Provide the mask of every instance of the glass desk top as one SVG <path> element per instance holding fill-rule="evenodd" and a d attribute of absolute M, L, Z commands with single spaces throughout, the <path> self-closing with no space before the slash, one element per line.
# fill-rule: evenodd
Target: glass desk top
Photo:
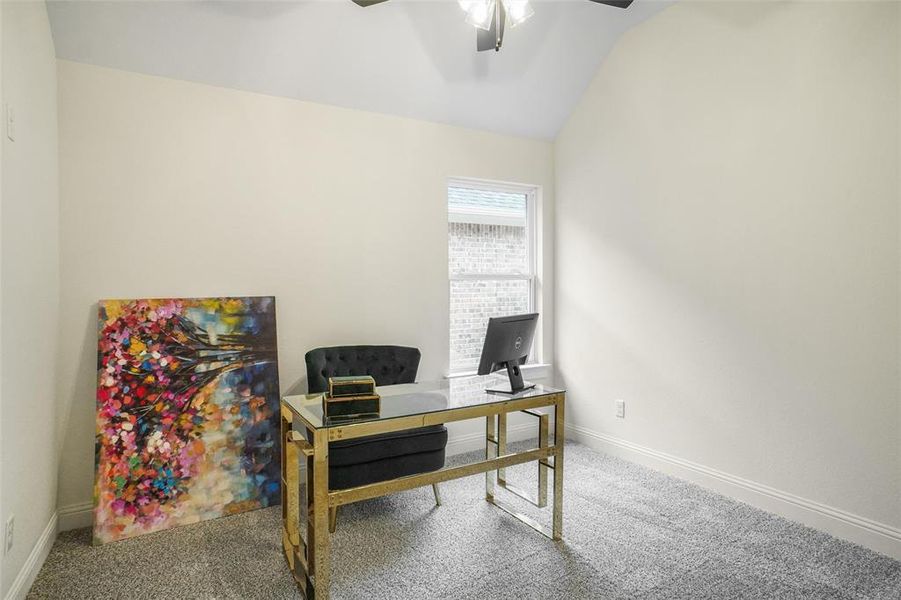
<path fill-rule="evenodd" d="M 335 426 L 377 421 L 490 404 L 505 402 L 514 399 L 536 398 L 564 392 L 564 390 L 539 383 L 533 388 L 512 395 L 485 392 L 485 388 L 506 382 L 506 377 L 491 375 L 456 378 L 427 382 L 377 387 L 377 392 L 381 397 L 381 409 L 379 414 L 349 420 L 342 418 L 333 422 L 329 419 L 323 420 L 322 393 L 285 396 L 283 400 L 293 412 L 299 415 L 313 427 L 319 429 Z"/>

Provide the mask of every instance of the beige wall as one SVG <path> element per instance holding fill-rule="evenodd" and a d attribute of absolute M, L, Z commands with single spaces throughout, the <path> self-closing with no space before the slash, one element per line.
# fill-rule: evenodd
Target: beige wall
<path fill-rule="evenodd" d="M 16 580 L 26 560 L 48 527 L 52 528 L 56 502 L 57 447 L 53 422 L 56 409 L 54 388 L 59 287 L 59 229 L 56 61 L 44 2 L 2 2 L 2 88 L 4 104 L 13 106 L 16 123 L 15 142 L 9 140 L 2 126 L 2 234 L 0 304 L 2 365 L 0 369 L 2 488 L 2 524 L 11 515 L 15 516 L 15 542 L 11 552 L 3 556 L 0 595 L 5 598 L 15 583 L 15 593 L 25 593 L 29 582 Z"/>
<path fill-rule="evenodd" d="M 358 343 L 393 343 L 419 346 L 424 354 L 419 379 L 443 377 L 448 364 L 448 313 L 446 180 L 450 175 L 542 185 L 545 215 L 553 215 L 552 144 L 141 75 L 60 61 L 60 161 L 62 226 L 61 365 L 59 393 L 66 406 L 61 416 L 65 427 L 60 482 L 60 507 L 90 503 L 93 474 L 93 425 L 96 351 L 96 301 L 101 298 L 272 294 L 278 301 L 280 372 L 283 391 L 292 387 L 304 373 L 303 354 L 315 346 Z M 545 277 L 542 310 L 552 324 L 552 281 Z M 552 221 L 542 223 L 546 233 L 545 265 L 551 266 Z M 549 356 L 554 341 L 549 334 L 543 342 Z"/>
<path fill-rule="evenodd" d="M 556 144 L 557 200 L 557 363 L 571 394 L 571 417 L 576 425 L 610 439 L 633 443 L 896 528 L 901 526 L 901 464 L 899 460 L 899 133 L 898 5 L 894 3 L 714 3 L 682 2 L 626 34 L 603 65 Z M 613 416 L 616 398 L 626 400 L 626 419 Z"/>

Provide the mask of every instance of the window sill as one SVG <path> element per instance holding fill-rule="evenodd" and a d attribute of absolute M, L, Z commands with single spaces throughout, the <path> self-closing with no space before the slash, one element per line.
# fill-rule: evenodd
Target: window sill
<path fill-rule="evenodd" d="M 546 363 L 529 363 L 531 364 L 522 365 L 521 369 L 525 375 L 531 373 L 535 376 L 543 377 L 545 371 L 550 372 L 552 369 L 552 364 Z M 456 372 L 445 375 L 445 379 L 452 379 L 476 376 L 478 374 L 476 370 L 470 371 Z M 498 373 L 504 374 L 506 371 L 498 371 Z"/>

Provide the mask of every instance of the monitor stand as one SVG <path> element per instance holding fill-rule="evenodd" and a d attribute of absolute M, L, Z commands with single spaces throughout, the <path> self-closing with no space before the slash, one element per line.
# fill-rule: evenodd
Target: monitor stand
<path fill-rule="evenodd" d="M 510 384 L 507 386 L 496 388 L 490 388 L 486 389 L 487 392 L 492 393 L 507 394 L 512 395 L 535 387 L 535 384 L 526 384 L 523 380 L 519 364 L 507 362 L 506 365 L 507 372 Z"/>

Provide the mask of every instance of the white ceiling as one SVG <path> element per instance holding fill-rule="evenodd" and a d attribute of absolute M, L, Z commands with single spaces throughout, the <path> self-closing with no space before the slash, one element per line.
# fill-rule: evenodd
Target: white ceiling
<path fill-rule="evenodd" d="M 622 32 L 672 3 L 649 0 L 637 0 L 627 11 L 582 0 L 533 1 L 536 15 L 518 28 L 508 29 L 501 52 L 475 52 L 475 28 L 466 24 L 456 0 L 396 0 L 362 9 L 349 0 L 287 1 L 121 1 L 115 2 L 63 0 L 47 2 L 58 58 L 214 85 L 550 140 L 556 135 L 606 55 Z"/>

